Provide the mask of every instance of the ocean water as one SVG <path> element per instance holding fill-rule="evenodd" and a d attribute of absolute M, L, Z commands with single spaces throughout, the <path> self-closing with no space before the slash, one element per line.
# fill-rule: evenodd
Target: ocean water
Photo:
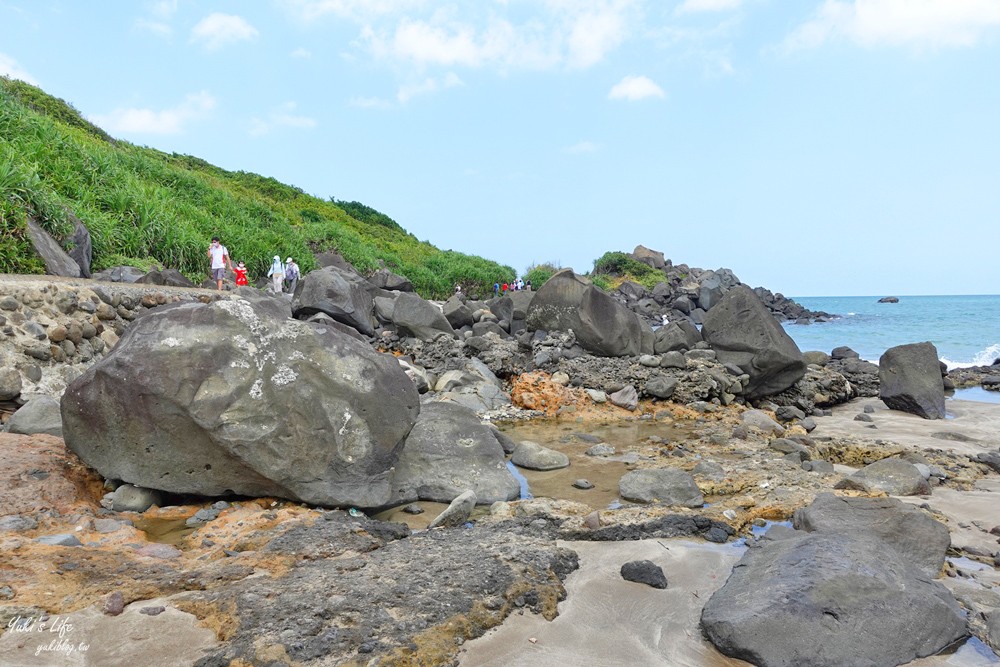
<path fill-rule="evenodd" d="M 876 363 L 885 350 L 898 345 L 929 341 L 936 346 L 939 357 L 950 369 L 990 364 L 1000 356 L 1000 295 L 966 295 L 962 296 L 900 296 L 898 304 L 878 303 L 878 297 L 794 297 L 795 301 L 813 311 L 824 311 L 837 317 L 830 322 L 801 325 L 786 322 L 785 329 L 802 351 L 817 350 L 829 353 L 833 348 L 846 345 L 860 354 L 861 358 Z"/>

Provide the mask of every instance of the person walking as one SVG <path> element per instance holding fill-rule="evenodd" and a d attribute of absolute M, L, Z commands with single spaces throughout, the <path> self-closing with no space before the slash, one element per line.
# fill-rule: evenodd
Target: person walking
<path fill-rule="evenodd" d="M 285 268 L 280 259 L 280 255 L 275 255 L 271 266 L 267 274 L 272 280 L 272 286 L 274 294 L 283 294 L 282 285 L 284 278 Z"/>
<path fill-rule="evenodd" d="M 243 261 L 240 261 L 234 269 L 233 269 L 236 275 L 235 283 L 237 287 L 244 286 L 248 286 L 248 280 L 247 269 Z"/>
<path fill-rule="evenodd" d="M 292 257 L 287 257 L 285 264 L 285 270 L 284 279 L 288 286 L 288 293 L 294 294 L 298 280 L 300 276 L 300 271 L 298 266 L 294 261 Z"/>
<path fill-rule="evenodd" d="M 223 290 L 223 281 L 226 267 L 232 270 L 232 263 L 227 248 L 220 241 L 219 237 L 212 237 L 210 245 L 207 252 L 207 256 L 211 262 L 211 274 L 217 285 L 217 290 Z"/>

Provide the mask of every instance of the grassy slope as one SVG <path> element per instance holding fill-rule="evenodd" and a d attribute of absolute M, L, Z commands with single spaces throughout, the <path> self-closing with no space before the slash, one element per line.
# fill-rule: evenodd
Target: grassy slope
<path fill-rule="evenodd" d="M 273 254 L 295 257 L 305 272 L 315 266 L 312 253 L 335 249 L 363 273 L 373 272 L 383 262 L 389 269 L 410 279 L 425 298 L 446 297 L 459 282 L 468 290 L 489 292 L 494 281 L 513 278 L 514 269 L 479 257 L 440 250 L 406 232 L 390 218 L 358 202 L 328 201 L 305 194 L 302 190 L 256 174 L 225 171 L 195 157 L 167 153 L 115 140 L 80 116 L 70 105 L 22 82 L 0 77 L 0 273 L 41 273 L 45 270 L 26 237 L 25 220 L 31 215 L 59 239 L 69 231 L 68 212 L 75 214 L 91 231 L 94 249 L 94 271 L 123 263 L 144 267 L 154 264 L 177 268 L 198 282 L 206 276 L 205 250 L 212 235 L 220 236 L 236 260 L 245 260 L 253 277 L 264 276 Z"/>

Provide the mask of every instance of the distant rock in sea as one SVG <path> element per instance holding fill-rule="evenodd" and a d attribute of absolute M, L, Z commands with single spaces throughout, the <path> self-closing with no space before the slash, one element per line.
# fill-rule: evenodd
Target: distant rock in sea
<path fill-rule="evenodd" d="M 879 299 L 878 303 L 899 303 L 899 298 L 894 296 L 887 296 Z"/>

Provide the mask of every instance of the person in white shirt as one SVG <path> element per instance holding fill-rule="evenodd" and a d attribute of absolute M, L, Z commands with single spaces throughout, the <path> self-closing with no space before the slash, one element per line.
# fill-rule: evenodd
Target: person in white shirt
<path fill-rule="evenodd" d="M 267 275 L 272 279 L 272 287 L 274 294 L 279 295 L 283 293 L 283 282 L 285 271 L 285 267 L 282 263 L 279 255 L 275 255 L 271 266 Z"/>
<path fill-rule="evenodd" d="M 216 281 L 218 290 L 223 290 L 223 281 L 226 267 L 232 270 L 232 263 L 227 248 L 221 244 L 218 237 L 213 237 L 209 248 L 207 254 L 211 261 L 211 268 L 212 278 Z"/>
<path fill-rule="evenodd" d="M 288 286 L 288 293 L 294 294 L 300 274 L 299 267 L 294 261 L 292 257 L 287 257 L 285 264 L 285 270 L 284 279 Z"/>

